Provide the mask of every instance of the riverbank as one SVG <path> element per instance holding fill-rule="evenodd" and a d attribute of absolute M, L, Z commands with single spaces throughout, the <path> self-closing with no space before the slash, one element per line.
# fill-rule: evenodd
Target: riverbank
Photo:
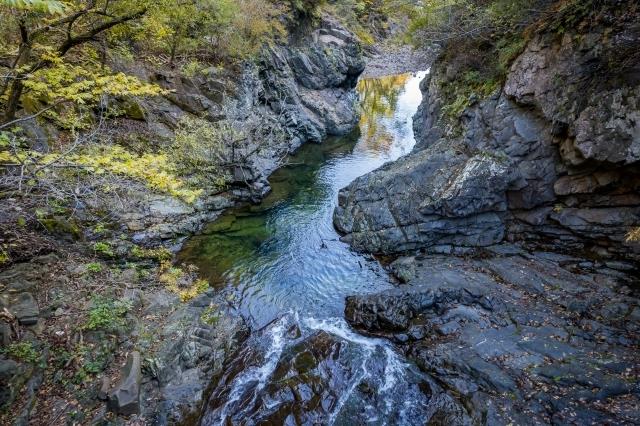
<path fill-rule="evenodd" d="M 639 224 L 637 129 L 638 57 L 619 62 L 629 40 L 640 41 L 636 25 L 638 10 L 607 1 L 582 10 L 577 3 L 558 2 L 548 15 L 544 14 L 521 35 L 507 31 L 503 38 L 462 40 L 441 53 L 422 85 L 424 99 L 414 119 L 417 144 L 411 154 L 359 178 L 341 191 L 333 220 L 347 242 L 358 251 L 396 257 L 390 268 L 404 284 L 379 294 L 349 296 L 345 312 L 347 321 L 363 333 L 388 339 L 438 385 L 426 393 L 434 420 L 449 424 L 637 424 L 639 419 L 640 282 L 638 275 L 638 241 L 633 235 Z"/>
<path fill-rule="evenodd" d="M 135 144 L 150 139 L 156 144 L 168 143 L 180 129 L 180 117 L 200 114 L 217 122 L 222 117 L 231 124 L 250 118 L 249 130 L 261 131 L 241 146 L 225 146 L 234 156 L 226 192 L 206 187 L 193 203 L 184 198 L 183 186 L 174 195 L 151 190 L 139 174 L 119 176 L 109 169 L 99 172 L 109 183 L 79 201 L 75 206 L 51 202 L 43 207 L 32 199 L 14 198 L 0 206 L 0 306 L 3 310 L 0 325 L 1 422 L 9 424 L 123 421 L 162 424 L 177 422 L 200 407 L 202 395 L 224 360 L 248 336 L 248 327 L 225 297 L 211 288 L 191 265 L 173 266 L 173 252 L 180 247 L 184 239 L 237 203 L 258 201 L 269 192 L 267 177 L 282 164 L 288 154 L 308 142 L 320 142 L 329 135 L 347 133 L 357 122 L 354 86 L 363 66 L 355 37 L 333 21 L 320 21 L 307 43 L 275 47 L 265 53 L 263 63 L 240 70 L 242 79 L 215 68 L 188 78 L 177 73 L 135 68 L 135 74 L 159 82 L 171 92 L 165 97 L 141 100 L 133 109 L 141 113 L 118 120 L 117 132 L 126 132 L 125 146 L 147 150 L 150 146 Z M 103 163 L 133 162 L 136 171 L 162 164 L 162 158 L 125 154 Z M 135 160 L 151 158 L 151 162 L 136 164 Z M 84 175 L 75 184 L 85 188 Z M 28 131 L 44 133 L 37 125 Z"/>

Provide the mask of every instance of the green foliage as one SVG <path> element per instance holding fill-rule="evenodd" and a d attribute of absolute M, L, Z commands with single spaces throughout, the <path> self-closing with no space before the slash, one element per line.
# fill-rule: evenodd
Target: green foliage
<path fill-rule="evenodd" d="M 354 32 L 360 41 L 366 45 L 373 45 L 376 40 L 388 36 L 390 32 L 390 28 L 394 26 L 405 27 L 405 19 L 415 10 L 415 2 L 408 0 L 339 0 L 323 5 L 323 8 L 338 19 L 349 29 Z"/>
<path fill-rule="evenodd" d="M 0 33 L 0 61 L 3 77 L 0 87 L 0 110 L 3 116 L 0 123 L 12 123 L 19 108 L 23 108 L 27 113 L 38 114 L 44 113 L 66 128 L 85 127 L 93 108 L 106 97 L 158 95 L 162 91 L 156 86 L 140 82 L 137 78 L 119 73 L 113 73 L 105 65 L 103 57 L 89 42 L 121 25 L 127 25 L 138 19 L 145 13 L 145 9 L 126 0 L 83 2 L 77 1 L 3 0 L 0 4 L 0 19 L 3 23 Z"/>
<path fill-rule="evenodd" d="M 209 284 L 207 280 L 197 278 L 196 272 L 197 268 L 191 265 L 187 266 L 185 269 L 173 266 L 168 262 L 161 264 L 161 270 L 159 276 L 159 281 L 165 285 L 168 289 L 178 295 L 182 302 L 188 302 L 209 289 Z"/>
<path fill-rule="evenodd" d="M 226 170 L 222 165 L 226 162 L 225 155 L 225 148 L 232 145 L 238 140 L 242 139 L 242 134 L 234 129 L 229 122 L 225 121 L 214 123 L 201 119 L 187 116 L 180 121 L 175 133 L 175 142 L 171 148 L 172 153 L 171 157 L 179 174 L 193 178 L 195 184 L 212 184 L 219 188 L 224 186 L 228 178 Z"/>
<path fill-rule="evenodd" d="M 114 331 L 124 326 L 126 323 L 124 318 L 131 308 L 130 302 L 100 298 L 95 298 L 93 301 L 93 307 L 90 309 L 87 321 L 83 328 L 87 330 L 97 330 Z"/>
<path fill-rule="evenodd" d="M 0 266 L 6 263 L 9 263 L 10 259 L 11 260 L 9 255 L 7 251 L 1 246 L 0 247 Z"/>
<path fill-rule="evenodd" d="M 495 92 L 500 87 L 501 81 L 494 79 L 486 78 L 478 71 L 473 70 L 465 72 L 453 80 L 443 83 L 444 105 L 442 108 L 443 113 L 454 123 L 464 110 L 475 102 L 483 99 Z"/>
<path fill-rule="evenodd" d="M 523 51 L 526 45 L 526 39 L 521 35 L 517 35 L 513 37 L 504 37 L 497 41 L 496 48 L 498 55 L 498 62 L 502 72 L 506 73 L 511 64 Z"/>
<path fill-rule="evenodd" d="M 95 263 L 90 263 L 86 265 L 87 271 L 93 274 L 102 272 L 103 269 L 102 264 L 93 262 Z"/>
<path fill-rule="evenodd" d="M 285 35 L 285 30 L 278 18 L 284 10 L 275 3 L 268 0 L 183 0 L 177 7 L 175 2 L 170 0 L 161 0 L 151 4 L 149 10 L 135 36 L 142 43 L 151 51 L 168 54 L 172 65 L 181 57 L 186 59 L 187 63 L 192 63 L 194 57 L 208 57 L 217 60 L 250 58 L 255 55 L 264 44 Z"/>
<path fill-rule="evenodd" d="M 29 11 L 46 13 L 52 15 L 61 15 L 66 11 L 67 5 L 63 2 L 55 0 L 0 0 L 0 5 L 4 5 L 13 8 Z"/>
<path fill-rule="evenodd" d="M 98 254 L 108 257 L 113 257 L 114 253 L 110 244 L 106 242 L 96 242 L 93 247 L 94 251 Z"/>
<path fill-rule="evenodd" d="M 1 351 L 8 356 L 19 361 L 35 364 L 40 358 L 39 353 L 32 342 L 17 342 L 9 345 L 5 348 L 2 348 Z"/>
<path fill-rule="evenodd" d="M 143 248 L 135 244 L 131 249 L 131 255 L 136 258 L 143 259 L 149 259 L 161 262 L 170 260 L 173 256 L 172 252 L 165 247 L 149 248 Z"/>
<path fill-rule="evenodd" d="M 218 322 L 220 318 L 220 314 L 216 306 L 210 306 L 205 308 L 201 314 L 200 318 L 203 323 L 210 326 L 215 326 Z"/>

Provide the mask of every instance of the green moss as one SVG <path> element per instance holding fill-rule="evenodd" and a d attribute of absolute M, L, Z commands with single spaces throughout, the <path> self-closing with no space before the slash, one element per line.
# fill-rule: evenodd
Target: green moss
<path fill-rule="evenodd" d="M 69 235 L 76 239 L 80 239 L 82 235 L 81 230 L 77 223 L 58 216 L 56 216 L 49 218 L 44 218 L 40 219 L 40 223 L 44 226 L 49 233 L 59 235 Z"/>
<path fill-rule="evenodd" d="M 457 77 L 453 80 L 442 84 L 444 103 L 442 110 L 445 119 L 454 122 L 458 119 L 465 109 L 472 105 L 476 102 L 486 98 L 498 90 L 501 84 L 500 80 L 490 77 L 484 77 L 478 70 L 468 70 Z"/>
<path fill-rule="evenodd" d="M 498 56 L 498 62 L 502 73 L 506 74 L 513 61 L 522 53 L 526 45 L 526 40 L 521 34 L 513 37 L 505 37 L 499 40 L 496 44 L 496 49 Z"/>

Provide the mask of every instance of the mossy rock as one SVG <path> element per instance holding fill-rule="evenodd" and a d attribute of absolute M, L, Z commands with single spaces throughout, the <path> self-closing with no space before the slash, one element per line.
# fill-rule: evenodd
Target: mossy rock
<path fill-rule="evenodd" d="M 77 222 L 73 220 L 69 220 L 63 217 L 59 216 L 55 216 L 53 217 L 44 219 L 40 219 L 40 223 L 46 228 L 48 232 L 52 234 L 61 236 L 66 237 L 71 236 L 74 240 L 78 240 L 82 238 L 82 231 L 80 227 Z"/>

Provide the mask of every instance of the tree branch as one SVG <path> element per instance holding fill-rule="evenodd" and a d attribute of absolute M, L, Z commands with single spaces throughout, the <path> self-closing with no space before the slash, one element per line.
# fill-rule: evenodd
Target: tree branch
<path fill-rule="evenodd" d="M 122 16 L 118 18 L 103 23 L 89 30 L 82 34 L 69 38 L 59 47 L 58 52 L 61 56 L 65 55 L 71 48 L 89 41 L 93 40 L 95 36 L 119 24 L 140 18 L 146 13 L 147 9 L 146 8 L 130 14 Z"/>
<path fill-rule="evenodd" d="M 0 125 L 0 130 L 11 127 L 19 123 L 31 120 L 36 118 L 45 112 L 59 105 L 63 101 L 60 101 L 46 107 L 34 114 L 16 119 L 6 123 Z"/>

